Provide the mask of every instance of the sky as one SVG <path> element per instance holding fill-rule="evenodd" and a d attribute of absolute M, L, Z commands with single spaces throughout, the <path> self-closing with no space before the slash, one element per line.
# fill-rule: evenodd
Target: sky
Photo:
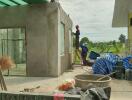
<path fill-rule="evenodd" d="M 127 38 L 127 28 L 112 28 L 112 21 L 114 9 L 114 6 L 115 0 L 59 0 L 60 3 L 63 8 L 67 14 L 69 14 L 73 22 L 73 30 L 75 33 L 75 25 L 79 24 L 78 25 L 80 26 L 80 30 L 81 34 L 80 37 L 88 37 L 89 39 L 90 40 L 94 42 L 101 41 L 105 41 L 118 40 L 120 34 L 124 34 Z"/>

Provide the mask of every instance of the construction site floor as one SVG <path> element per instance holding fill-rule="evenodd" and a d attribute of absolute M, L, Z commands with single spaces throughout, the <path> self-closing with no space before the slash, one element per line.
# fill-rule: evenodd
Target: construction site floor
<path fill-rule="evenodd" d="M 8 91 L 13 92 L 18 92 L 24 90 L 24 88 L 34 88 L 39 86 L 41 87 L 37 89 L 32 92 L 41 93 L 52 93 L 56 91 L 57 86 L 67 79 L 71 79 L 74 78 L 75 75 L 84 73 L 88 73 L 88 72 L 85 71 L 82 67 L 78 66 L 74 66 L 74 70 L 69 70 L 59 77 L 58 78 L 46 77 L 22 77 L 8 76 L 4 76 Z M 109 100 L 132 100 L 132 81 L 121 80 L 113 79 L 112 78 L 111 85 L 110 83 L 112 90 L 111 95 L 111 99 Z M 91 72 L 91 68 L 89 66 L 88 70 L 89 69 L 89 74 Z"/>

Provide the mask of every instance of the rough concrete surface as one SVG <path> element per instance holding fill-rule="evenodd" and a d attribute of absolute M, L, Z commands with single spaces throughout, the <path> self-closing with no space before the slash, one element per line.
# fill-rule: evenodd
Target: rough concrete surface
<path fill-rule="evenodd" d="M 26 48 L 26 71 L 26 75 L 31 77 L 58 76 L 66 70 L 71 65 L 70 58 L 70 54 L 68 50 L 69 48 L 69 30 L 72 30 L 72 21 L 70 18 L 64 11 L 61 7 L 59 3 L 43 3 L 45 4 L 29 5 L 9 7 L 4 7 L 0 8 L 0 28 L 25 28 L 26 42 L 25 44 Z M 63 23 L 65 26 L 65 37 L 64 35 L 65 41 L 65 52 L 63 57 L 62 59 L 59 53 L 59 43 L 62 41 L 59 41 L 60 29 L 60 23 Z M 65 70 L 60 70 L 63 69 Z"/>
<path fill-rule="evenodd" d="M 53 93 L 53 91 L 57 89 L 55 88 L 60 84 L 66 79 L 70 79 L 74 77 L 75 75 L 83 73 L 86 73 L 86 71 L 84 71 L 81 67 L 77 67 L 73 70 L 70 70 L 64 73 L 63 75 L 58 78 L 42 77 L 36 77 L 38 78 L 34 77 L 5 77 L 5 80 L 7 85 L 8 91 L 14 91 L 14 92 L 23 90 L 25 88 L 33 88 L 39 86 L 41 87 L 34 92 L 45 93 Z M 112 89 L 111 98 L 110 100 L 132 100 L 131 97 L 132 99 L 132 81 L 120 80 L 112 79 L 111 85 L 110 83 Z M 89 68 L 89 72 L 91 72 L 91 68 Z"/>

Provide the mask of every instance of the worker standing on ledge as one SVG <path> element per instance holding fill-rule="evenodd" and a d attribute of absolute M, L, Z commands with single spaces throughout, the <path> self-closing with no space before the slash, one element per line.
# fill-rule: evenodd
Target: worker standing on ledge
<path fill-rule="evenodd" d="M 79 50 L 79 36 L 80 34 L 79 25 L 76 25 L 76 35 L 75 33 L 76 39 L 76 49 Z"/>
<path fill-rule="evenodd" d="M 77 57 L 79 57 L 77 58 L 81 60 L 80 54 L 81 52 L 79 49 L 80 44 L 79 41 L 80 30 L 79 29 L 79 25 L 77 25 L 75 26 L 76 30 L 76 33 L 74 33 L 75 37 L 75 52 L 74 59 L 75 61 L 74 62 L 78 61 L 77 60 L 76 56 Z"/>

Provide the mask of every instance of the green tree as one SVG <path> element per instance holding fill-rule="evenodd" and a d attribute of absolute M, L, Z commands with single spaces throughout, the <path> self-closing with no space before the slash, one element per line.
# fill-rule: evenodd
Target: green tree
<path fill-rule="evenodd" d="M 119 40 L 121 43 L 125 43 L 126 39 L 126 36 L 122 34 L 119 36 Z"/>
<path fill-rule="evenodd" d="M 89 43 L 90 42 L 88 38 L 87 37 L 83 37 L 80 41 L 80 45 L 82 45 L 84 43 Z"/>
<path fill-rule="evenodd" d="M 114 48 L 116 49 L 116 53 L 119 53 L 120 50 L 119 49 L 115 40 L 114 39 L 113 44 Z"/>

